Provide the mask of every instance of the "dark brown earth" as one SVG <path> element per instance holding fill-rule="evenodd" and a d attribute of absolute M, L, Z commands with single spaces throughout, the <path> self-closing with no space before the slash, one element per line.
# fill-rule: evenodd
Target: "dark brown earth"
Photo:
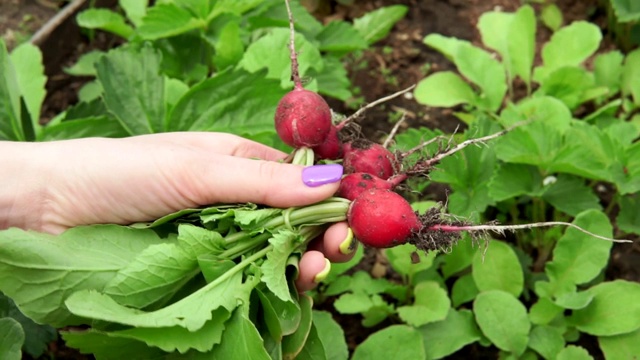
<path fill-rule="evenodd" d="M 482 13 L 492 9 L 515 10 L 522 2 L 513 0 L 368 0 L 354 1 L 352 6 L 342 6 L 331 0 L 303 0 L 321 21 L 337 19 L 350 20 L 379 7 L 397 4 L 409 5 L 408 15 L 397 24 L 387 39 L 377 43 L 359 57 L 351 59 L 347 65 L 352 83 L 359 90 L 360 99 L 347 104 L 330 99 L 331 108 L 348 115 L 360 106 L 414 85 L 431 71 L 453 70 L 453 65 L 441 55 L 425 46 L 422 41 L 427 34 L 437 33 L 469 40 L 480 46 L 479 35 L 475 27 L 477 20 Z M 72 26 L 54 34 L 49 46 L 43 48 L 49 81 L 47 85 L 48 94 L 43 109 L 44 122 L 77 101 L 76 93 L 85 80 L 67 77 L 61 70 L 63 66 L 72 64 L 79 55 L 93 48 L 108 49 L 116 44 L 111 37 L 101 34 L 91 43 Z M 426 108 L 409 97 L 401 96 L 367 111 L 359 123 L 368 139 L 381 140 L 393 127 L 389 114 L 406 113 L 404 128 L 422 126 L 452 132 L 460 124 L 449 109 Z M 2 0 L 0 4 L 0 34 L 10 48 L 30 37 L 67 2 L 48 0 Z M 606 275 L 609 279 L 617 278 L 640 282 L 640 246 L 615 246 Z M 606 34 L 606 16 L 598 7 L 598 0 L 555 0 L 564 14 L 565 23 L 586 19 L 601 26 L 605 32 L 604 50 L 613 46 Z M 382 324 L 375 328 L 363 328 L 358 317 L 334 314 L 344 328 L 348 342 L 352 349 L 371 333 L 388 324 Z M 375 251 L 367 251 L 366 257 L 359 267 L 377 276 L 388 275 L 385 258 Z M 497 358 L 496 350 L 475 344 L 467 347 L 449 359 L 462 359 Z M 51 345 L 50 358 L 65 359 L 89 359 L 57 343 Z M 540 26 L 537 37 L 539 47 L 550 37 L 551 33 Z M 598 354 L 594 339 L 584 339 L 580 342 L 594 354 Z M 445 188 L 432 188 L 433 198 L 441 200 L 446 197 Z M 329 301 L 322 306 L 328 310 L 333 310 Z"/>

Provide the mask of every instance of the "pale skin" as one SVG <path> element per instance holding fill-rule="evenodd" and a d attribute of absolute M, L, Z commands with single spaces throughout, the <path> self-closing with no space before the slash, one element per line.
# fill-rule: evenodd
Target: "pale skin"
<path fill-rule="evenodd" d="M 302 167 L 276 162 L 286 157 L 285 153 L 267 146 L 229 134 L 188 132 L 145 135 L 119 139 L 94 138 L 37 143 L 0 142 L 1 165 L 0 180 L 0 229 L 12 227 L 57 234 L 73 226 L 107 223 L 124 224 L 153 220 L 181 209 L 223 203 L 251 202 L 276 207 L 302 206 L 320 201 L 333 195 L 338 187 L 338 182 L 309 188 L 301 180 Z M 325 268 L 325 258 L 332 262 L 345 262 L 352 256 L 340 253 L 339 246 L 347 237 L 348 229 L 346 223 L 337 223 L 328 228 L 322 237 L 313 242 L 300 260 L 300 270 L 296 285 L 300 292 L 316 287 L 315 277 Z"/>

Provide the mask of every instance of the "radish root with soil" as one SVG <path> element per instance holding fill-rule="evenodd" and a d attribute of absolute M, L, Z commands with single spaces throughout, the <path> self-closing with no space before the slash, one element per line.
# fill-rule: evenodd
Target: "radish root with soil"
<path fill-rule="evenodd" d="M 294 89 L 282 99 L 276 111 L 275 124 L 282 141 L 296 148 L 293 152 L 315 152 L 314 156 L 307 155 L 306 159 L 327 160 L 342 163 L 345 174 L 336 195 L 350 201 L 346 216 L 347 222 L 353 231 L 355 238 L 365 245 L 377 248 L 386 248 L 407 243 L 414 244 L 418 249 L 429 251 L 450 249 L 461 237 L 461 233 L 466 232 L 474 238 L 488 238 L 487 233 L 503 234 L 503 232 L 552 226 L 568 226 L 600 239 L 616 242 L 631 242 L 596 235 L 570 223 L 562 222 L 548 222 L 514 225 L 500 225 L 493 223 L 474 225 L 465 221 L 455 220 L 442 211 L 442 205 L 433 207 L 424 214 L 414 212 L 409 202 L 401 195 L 394 191 L 401 183 L 413 176 L 426 176 L 440 161 L 471 145 L 485 144 L 508 133 L 515 128 L 527 125 L 530 121 L 522 122 L 491 135 L 469 140 L 453 145 L 450 141 L 443 145 L 446 138 L 442 136 L 426 141 L 404 153 L 395 154 L 387 149 L 392 136 L 398 131 L 396 126 L 383 146 L 362 137 L 358 131 L 345 131 L 369 108 L 382 103 L 413 89 L 412 87 L 370 103 L 337 124 L 331 122 L 331 111 L 325 101 L 316 93 L 303 89 L 300 79 L 295 42 L 293 17 L 289 5 L 289 0 L 285 0 L 290 22 L 290 46 L 291 70 Z M 441 149 L 430 157 L 420 159 L 406 169 L 404 158 L 435 142 L 440 143 Z M 313 160 L 302 165 L 314 165 Z"/>

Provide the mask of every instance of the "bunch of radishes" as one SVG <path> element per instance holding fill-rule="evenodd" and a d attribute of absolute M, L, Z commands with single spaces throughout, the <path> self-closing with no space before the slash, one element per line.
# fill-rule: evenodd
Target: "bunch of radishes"
<path fill-rule="evenodd" d="M 439 161 L 469 145 L 483 142 L 499 137 L 521 124 L 486 137 L 468 140 L 451 148 L 443 149 L 429 159 L 422 159 L 405 170 L 403 161 L 406 156 L 429 144 L 423 144 L 403 154 L 394 154 L 384 146 L 362 138 L 344 141 L 340 133 L 355 115 L 337 124 L 333 123 L 331 109 L 325 100 L 315 92 L 304 89 L 300 78 L 294 42 L 294 26 L 289 1 L 285 0 L 289 16 L 291 34 L 289 48 L 294 89 L 283 97 L 277 107 L 275 117 L 276 131 L 283 142 L 297 149 L 313 150 L 316 160 L 342 161 L 345 173 L 336 196 L 351 200 L 347 215 L 347 220 L 356 238 L 365 245 L 377 248 L 386 248 L 409 242 L 426 251 L 449 247 L 455 243 L 461 232 L 482 233 L 488 231 L 501 232 L 505 230 L 561 225 L 571 226 L 598 238 L 616 241 L 590 233 L 570 223 L 551 222 L 512 226 L 484 225 L 475 226 L 459 221 L 451 221 L 443 217 L 439 208 L 434 208 L 422 215 L 414 212 L 410 204 L 393 189 L 412 175 L 426 175 Z"/>

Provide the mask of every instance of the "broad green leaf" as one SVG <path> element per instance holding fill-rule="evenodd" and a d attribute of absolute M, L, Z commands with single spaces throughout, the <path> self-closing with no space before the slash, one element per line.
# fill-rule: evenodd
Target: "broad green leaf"
<path fill-rule="evenodd" d="M 622 171 L 624 175 L 619 178 L 621 179 L 616 179 L 616 185 L 618 186 L 620 194 L 631 194 L 640 191 L 640 142 L 636 142 L 625 149 L 624 154 L 625 161 Z"/>
<path fill-rule="evenodd" d="M 451 308 L 450 300 L 445 289 L 441 288 L 438 283 L 431 281 L 425 281 L 417 284 L 414 288 L 414 301 L 413 305 L 401 306 L 397 308 L 399 317 L 406 323 L 415 327 L 418 327 L 426 324 L 444 320 Z"/>
<path fill-rule="evenodd" d="M 585 291 L 595 296 L 590 304 L 585 308 L 574 311 L 571 319 L 571 323 L 576 326 L 578 330 L 592 335 L 601 336 L 608 336 L 619 335 L 635 331 L 640 329 L 640 304 L 637 300 L 640 296 L 640 284 L 623 280 L 617 280 L 601 283 Z"/>
<path fill-rule="evenodd" d="M 317 84 L 317 88 L 319 93 L 341 100 L 346 101 L 352 96 L 351 87 L 351 83 L 348 77 L 347 70 L 338 57 L 326 57 L 322 60 L 324 61 L 324 67 L 320 72 L 314 69 L 310 69 L 309 76 L 311 76 Z"/>
<path fill-rule="evenodd" d="M 0 40 L 0 140 L 26 140 L 21 121 L 22 117 L 21 108 L 21 94 L 16 72 L 15 68 L 12 62 L 4 42 Z"/>
<path fill-rule="evenodd" d="M 517 355 L 523 354 L 527 346 L 531 324 L 528 319 L 526 309 L 522 303 L 511 294 L 500 290 L 489 290 L 491 291 L 481 292 L 476 298 L 473 305 L 473 311 L 478 325 L 485 336 L 496 346 L 505 351 L 509 351 Z"/>
<path fill-rule="evenodd" d="M 282 342 L 282 349 L 284 356 L 294 358 L 303 348 L 313 325 L 313 315 L 312 310 L 313 304 L 313 300 L 309 295 L 301 294 L 298 302 L 299 308 L 298 312 L 300 321 L 295 326 L 291 335 L 285 336 Z M 282 318 L 286 316 L 292 316 L 281 311 Z M 286 309 L 282 306 L 282 310 L 288 310 L 292 308 L 290 306 Z M 285 305 L 292 303 L 284 303 Z"/>
<path fill-rule="evenodd" d="M 95 64 L 105 53 L 100 50 L 93 50 L 80 56 L 80 57 L 73 66 L 63 68 L 64 72 L 70 75 L 77 76 L 96 76 Z"/>
<path fill-rule="evenodd" d="M 474 105 L 493 112 L 497 111 L 501 105 L 507 90 L 506 77 L 504 66 L 496 60 L 487 52 L 473 45 L 469 42 L 460 40 L 455 38 L 450 38 L 437 34 L 432 34 L 425 37 L 424 42 L 429 46 L 434 48 L 449 57 L 455 64 L 462 75 L 469 80 L 480 87 L 482 94 L 476 101 Z"/>
<path fill-rule="evenodd" d="M 168 131 L 213 131 L 228 132 L 236 134 L 255 134 L 267 131 L 274 132 L 273 121 L 276 107 L 279 101 L 286 91 L 280 87 L 279 81 L 270 80 L 265 78 L 263 73 L 250 74 L 243 71 L 225 71 L 191 88 L 176 105 L 170 114 L 166 127 Z"/>
<path fill-rule="evenodd" d="M 259 28 L 267 28 L 280 27 L 289 29 L 289 18 L 284 1 L 275 1 L 271 0 L 264 3 L 265 5 L 253 12 L 249 18 L 249 22 L 253 31 Z M 290 1 L 290 6 L 293 16 L 295 25 L 295 29 L 306 36 L 310 39 L 314 38 L 322 31 L 323 27 L 322 23 L 315 18 L 299 1 Z M 232 3 L 242 4 L 244 1 L 230 0 L 219 1 L 218 3 L 225 7 L 233 6 Z M 259 0 L 253 0 L 254 3 Z"/>
<path fill-rule="evenodd" d="M 482 14 L 478 22 L 478 27 L 482 37 L 483 43 L 490 48 L 497 51 L 501 55 L 502 60 L 510 79 L 519 76 L 528 84 L 531 76 L 533 60 L 535 53 L 535 37 L 536 27 L 534 10 L 529 6 L 522 6 L 516 13 L 507 13 L 496 11 L 487 12 Z"/>
<path fill-rule="evenodd" d="M 553 326 L 539 325 L 532 328 L 530 333 L 528 346 L 539 354 L 545 359 L 550 360 L 554 360 L 559 352 L 565 347 L 565 341 L 562 330 Z"/>
<path fill-rule="evenodd" d="M 576 216 L 582 212 L 590 209 L 601 210 L 600 200 L 594 192 L 592 188 L 585 184 L 585 180 L 582 178 L 561 174 L 550 184 L 545 187 L 542 198 L 556 208 L 572 216 Z"/>
<path fill-rule="evenodd" d="M 119 6 L 123 9 L 128 19 L 137 27 L 138 27 L 142 24 L 142 20 L 146 13 L 149 1 L 150 0 L 119 0 L 118 2 Z"/>
<path fill-rule="evenodd" d="M 632 332 L 614 336 L 604 336 L 598 337 L 598 341 L 600 348 L 604 354 L 605 358 L 610 359 L 633 359 L 633 357 L 640 353 L 640 329 L 639 329 Z"/>
<path fill-rule="evenodd" d="M 94 80 L 86 83 L 79 89 L 78 94 L 78 98 L 80 102 L 91 102 L 100 99 L 104 91 L 99 81 Z"/>
<path fill-rule="evenodd" d="M 45 351 L 49 349 L 49 344 L 57 339 L 57 330 L 51 326 L 38 324 L 31 319 L 22 314 L 13 301 L 0 292 L 0 318 L 7 317 L 17 321 L 20 325 L 24 333 L 24 342 L 22 345 L 22 350 L 34 358 L 38 358 L 42 356 Z M 1 329 L 0 334 L 4 334 Z M 3 353 L 0 349 L 0 354 Z"/>
<path fill-rule="evenodd" d="M 563 308 L 557 305 L 551 300 L 545 297 L 541 297 L 535 304 L 533 304 L 529 310 L 529 318 L 532 324 L 541 325 L 547 325 L 559 315 L 563 313 Z"/>
<path fill-rule="evenodd" d="M 469 147 L 451 156 L 444 158 L 430 175 L 432 181 L 449 184 L 454 191 L 449 198 L 448 205 L 448 212 L 469 218 L 482 212 L 490 205 L 494 203 L 486 190 L 490 179 L 493 174 L 496 161 L 496 156 L 491 145 L 486 147 Z M 466 132 L 465 138 L 473 138 L 498 132 L 498 125 L 493 121 L 483 121 L 478 122 Z"/>
<path fill-rule="evenodd" d="M 267 253 L 266 259 L 261 266 L 262 274 L 261 280 L 265 283 L 271 292 L 283 301 L 287 302 L 292 300 L 285 272 L 288 259 L 299 243 L 302 239 L 298 235 L 291 231 L 286 230 L 282 230 L 272 236 L 269 240 L 272 250 Z"/>
<path fill-rule="evenodd" d="M 584 291 L 582 292 L 575 292 L 567 293 L 557 296 L 554 302 L 556 305 L 560 306 L 565 309 L 570 309 L 574 310 L 581 309 L 585 307 L 590 304 L 593 299 L 593 294 Z"/>
<path fill-rule="evenodd" d="M 191 349 L 194 349 L 201 352 L 206 352 L 212 349 L 215 345 L 221 343 L 225 329 L 225 325 L 231 314 L 225 309 L 219 308 L 213 311 L 212 319 L 206 322 L 204 326 L 197 331 L 193 332 L 179 326 L 156 328 L 151 328 L 137 327 L 125 330 L 115 331 L 108 334 L 111 337 L 129 338 L 145 342 L 148 346 L 157 347 L 168 352 L 178 351 L 182 354 Z"/>
<path fill-rule="evenodd" d="M 418 102 L 425 105 L 437 107 L 451 107 L 461 104 L 466 104 L 477 105 L 478 100 L 476 95 L 470 85 L 460 78 L 457 74 L 447 71 L 442 71 L 429 76 L 419 82 L 414 91 L 414 94 Z"/>
<path fill-rule="evenodd" d="M 72 348 L 79 349 L 81 353 L 91 354 L 98 359 L 105 360 L 121 360 L 124 358 L 128 358 L 132 359 L 137 358 L 156 359 L 167 354 L 158 348 L 149 347 L 144 342 L 126 338 L 113 338 L 105 333 L 94 331 L 86 331 L 82 332 L 76 331 L 65 331 L 61 333 L 66 345 Z"/>
<path fill-rule="evenodd" d="M 458 311 L 450 309 L 447 316 L 444 320 L 424 325 L 417 329 L 422 334 L 425 354 L 425 359 L 440 359 L 452 354 L 467 345 L 479 340 L 482 336 L 474 320 L 472 311 L 466 310 L 462 310 Z"/>
<path fill-rule="evenodd" d="M 540 95 L 553 97 L 563 102 L 569 109 L 574 110 L 586 100 L 588 91 L 594 88 L 595 82 L 592 74 L 583 69 L 576 66 L 563 66 L 551 72 L 542 80 L 541 85 L 535 93 L 536 96 Z"/>
<path fill-rule="evenodd" d="M 593 360 L 593 357 L 589 354 L 587 350 L 579 346 L 570 345 L 560 351 L 555 359 L 556 360 Z"/>
<path fill-rule="evenodd" d="M 256 290 L 259 297 L 265 322 L 272 338 L 278 342 L 282 342 L 283 336 L 290 335 L 294 333 L 298 328 L 301 322 L 301 307 L 298 302 L 292 299 L 289 301 L 283 301 L 267 290 L 264 291 Z"/>
<path fill-rule="evenodd" d="M 205 21 L 194 16 L 187 10 L 173 3 L 163 3 L 152 6 L 148 9 L 146 15 L 142 18 L 141 23 L 136 32 L 145 40 L 152 40 L 174 36 L 185 33 L 198 28 L 202 28 L 206 25 Z"/>
<path fill-rule="evenodd" d="M 243 14 L 259 5 L 265 1 L 263 0 L 244 0 L 240 1 L 236 0 L 216 0 L 210 13 L 208 17 L 210 19 L 216 17 L 220 14 L 225 13 L 230 13 L 234 14 L 239 15 Z M 296 8 L 295 5 L 291 7 Z M 295 18 L 298 19 L 297 15 Z"/>
<path fill-rule="evenodd" d="M 553 31 L 558 31 L 561 27 L 563 23 L 563 16 L 562 12 L 558 6 L 554 3 L 549 3 L 544 5 L 541 12 L 540 17 L 542 21 L 547 27 Z"/>
<path fill-rule="evenodd" d="M 600 54 L 595 57 L 593 67 L 594 67 L 593 72 L 595 84 L 599 86 L 606 86 L 609 90 L 609 95 L 614 95 L 620 90 L 622 78 L 624 56 L 619 50 L 612 51 Z"/>
<path fill-rule="evenodd" d="M 640 3 L 632 0 L 611 0 L 611 6 L 612 6 L 616 16 L 616 20 L 619 22 L 631 22 L 640 20 Z"/>
<path fill-rule="evenodd" d="M 138 49 L 131 46 L 122 47 L 110 51 L 107 55 L 100 58 L 96 64 L 98 79 L 104 89 L 104 101 L 108 108 L 116 117 L 131 135 L 145 134 L 164 131 L 163 122 L 165 114 L 164 93 L 164 77 L 160 75 L 160 67 L 161 57 L 159 53 L 149 45 L 145 45 Z"/>
<path fill-rule="evenodd" d="M 372 44 L 386 37 L 395 24 L 404 17 L 408 10 L 408 7 L 403 5 L 394 5 L 392 6 L 383 7 L 367 13 L 360 18 L 354 19 L 353 26 L 368 43 L 368 44 Z"/>
<path fill-rule="evenodd" d="M 317 35 L 316 40 L 319 41 L 319 50 L 324 51 L 342 53 L 366 49 L 368 45 L 367 41 L 362 36 L 351 24 L 343 21 L 332 21 L 323 27 L 323 30 Z"/>
<path fill-rule="evenodd" d="M 371 327 L 377 325 L 395 312 L 394 306 L 388 303 L 379 295 L 367 295 L 361 292 L 344 294 L 334 302 L 334 307 L 339 313 L 350 314 L 361 314 L 363 318 L 362 325 L 366 327 Z"/>
<path fill-rule="evenodd" d="M 414 328 L 404 325 L 392 325 L 370 335 L 365 341 L 358 345 L 352 356 L 351 360 L 385 360 L 389 359 L 400 360 L 406 360 L 425 359 L 426 357 L 422 336 L 420 332 Z"/>
<path fill-rule="evenodd" d="M 525 5 L 519 8 L 516 12 L 507 34 L 507 45 L 510 56 L 509 57 L 514 74 L 521 77 L 528 85 L 530 83 L 534 59 L 536 52 L 536 17 L 533 8 Z"/>
<path fill-rule="evenodd" d="M 42 53 L 36 46 L 29 43 L 24 43 L 13 50 L 10 56 L 13 64 L 18 85 L 31 120 L 31 126 L 38 135 L 40 127 L 39 123 L 40 117 L 40 110 L 46 94 L 45 86 L 47 79 L 43 63 Z"/>
<path fill-rule="evenodd" d="M 623 94 L 631 96 L 636 106 L 640 106 L 640 48 L 628 53 L 625 59 L 622 72 L 622 90 Z"/>
<path fill-rule="evenodd" d="M 22 355 L 21 348 L 25 339 L 25 334 L 20 324 L 12 318 L 6 317 L 2 317 L 0 320 L 0 353 L 3 357 L 3 359 L 10 360 L 18 360 L 22 359 Z"/>
<path fill-rule="evenodd" d="M 451 299 L 453 307 L 458 307 L 463 304 L 473 300 L 479 292 L 479 291 L 474 281 L 471 273 L 469 273 L 459 277 L 454 283 L 451 290 Z"/>
<path fill-rule="evenodd" d="M 316 327 L 315 324 L 312 324 L 307 340 L 304 345 L 301 351 L 295 359 L 298 360 L 324 360 L 328 358 L 326 347 L 322 340 L 320 332 Z"/>
<path fill-rule="evenodd" d="M 477 287 L 481 292 L 491 290 L 501 290 L 517 297 L 522 293 L 524 284 L 524 277 L 522 267 L 514 250 L 504 242 L 495 240 L 491 240 L 488 245 L 486 252 L 476 252 L 473 262 L 472 269 L 473 278 Z"/>
<path fill-rule="evenodd" d="M 91 137 L 102 137 L 117 138 L 129 136 L 119 121 L 114 118 L 109 117 L 102 116 L 96 117 L 65 121 L 55 124 L 46 124 L 38 140 L 43 141 L 62 140 L 75 139 Z"/>
<path fill-rule="evenodd" d="M 242 58 L 244 51 L 244 45 L 241 36 L 241 32 L 239 23 L 234 21 L 230 21 L 219 31 L 218 40 L 214 45 L 215 54 L 213 60 L 218 70 L 223 70 L 238 63 Z"/>
<path fill-rule="evenodd" d="M 167 243 L 150 246 L 144 250 L 132 261 L 118 272 L 112 280 L 102 289 L 103 293 L 111 297 L 120 304 L 137 308 L 144 308 L 178 291 L 182 286 L 199 273 L 197 257 L 205 253 L 219 253 L 224 242 L 222 236 L 215 232 L 191 225 L 181 224 L 178 229 L 177 243 Z"/>
<path fill-rule="evenodd" d="M 565 233 L 558 241 L 553 251 L 553 260 L 546 264 L 545 271 L 552 284 L 562 288 L 564 284 L 584 284 L 595 278 L 607 264 L 612 243 L 583 233 L 573 228 L 568 228 Z M 599 235 L 611 237 L 612 233 L 612 228 L 606 215 L 596 210 L 588 210 L 578 215 L 572 223 L 578 226 Z"/>
<path fill-rule="evenodd" d="M 514 123 L 520 121 L 530 120 L 532 123 L 525 124 L 496 140 L 495 152 L 502 161 L 540 166 L 546 168 L 553 164 L 557 153 L 561 150 L 562 142 L 562 135 L 569 127 L 572 117 L 570 111 L 563 103 L 556 99 L 548 97 L 538 97 L 524 101 L 515 108 L 508 110 L 508 116 L 503 112 L 501 119 L 505 119 L 504 122 Z M 508 118 L 512 115 L 514 120 Z"/>
<path fill-rule="evenodd" d="M 559 150 L 549 170 L 569 173 L 592 179 L 604 180 L 617 183 L 625 180 L 625 176 L 622 163 L 625 156 L 625 150 L 621 143 L 596 126 L 590 125 L 583 122 L 575 122 L 569 130 L 564 135 L 563 145 Z M 591 146 L 583 146 L 586 142 Z"/>
<path fill-rule="evenodd" d="M 572 123 L 572 114 L 569 108 L 562 102 L 558 99 L 546 96 L 539 96 L 541 97 L 525 98 L 516 105 L 503 110 L 500 117 L 500 122 L 505 126 L 512 126 L 522 122 L 529 121 L 534 123 L 539 122 L 546 124 L 556 132 L 563 133 L 571 127 Z M 529 125 L 525 124 L 514 131 L 516 131 L 527 127 Z"/>
<path fill-rule="evenodd" d="M 544 81 L 547 75 L 559 68 L 565 66 L 578 66 L 591 56 L 598 49 L 602 36 L 601 30 L 597 25 L 584 21 L 577 21 L 560 29 L 553 34 L 549 42 L 545 44 L 542 50 L 542 54 L 543 66 L 536 68 L 534 75 L 536 81 Z"/>
<path fill-rule="evenodd" d="M 145 343 L 148 347 L 156 347 L 168 352 L 178 351 L 184 353 L 192 349 L 202 352 L 206 352 L 212 349 L 215 345 L 220 343 L 225 327 L 225 322 L 230 318 L 231 314 L 225 309 L 219 308 L 214 311 L 211 320 L 207 321 L 203 327 L 197 331 L 193 332 L 179 326 L 156 328 L 137 327 L 128 329 L 109 332 L 92 329 L 90 329 L 83 333 L 73 333 L 77 337 L 75 341 L 81 341 L 83 335 L 87 340 L 94 336 L 101 336 L 106 337 L 105 342 L 115 344 L 120 341 L 133 340 Z M 68 336 L 63 335 L 66 340 Z M 81 349 L 85 346 L 81 344 Z"/>
<path fill-rule="evenodd" d="M 448 278 L 471 266 L 475 254 L 478 249 L 474 245 L 472 240 L 467 236 L 460 241 L 459 241 L 457 245 L 451 249 L 451 252 L 440 255 L 443 258 L 444 262 L 441 269 L 444 277 Z"/>
<path fill-rule="evenodd" d="M 0 231 L 0 290 L 12 298 L 23 313 L 38 322 L 59 326 L 77 324 L 79 320 L 70 315 L 63 303 L 72 293 L 84 289 L 101 289 L 114 277 L 117 272 L 128 264 L 142 251 L 148 246 L 163 242 L 152 230 L 135 230 L 124 227 L 102 225 L 104 226 L 79 227 L 70 229 L 58 236 L 12 229 Z M 70 254 L 82 254 L 82 256 L 70 256 Z"/>
<path fill-rule="evenodd" d="M 212 318 L 212 311 L 223 306 L 227 311 L 232 311 L 238 306 L 238 302 L 247 302 L 251 291 L 258 279 L 252 278 L 243 283 L 242 280 L 241 265 L 237 265 L 222 276 L 184 298 L 172 304 L 160 309 L 152 311 L 142 311 L 120 305 L 108 296 L 95 291 L 79 291 L 70 296 L 64 303 L 73 314 L 87 318 L 107 321 L 137 327 L 165 327 L 180 326 L 192 331 L 198 330 L 204 326 L 206 322 Z"/>
<path fill-rule="evenodd" d="M 254 73 L 264 68 L 268 70 L 266 77 L 269 79 L 275 79 L 280 81 L 282 87 L 290 89 L 292 85 L 291 78 L 291 61 L 288 48 L 290 39 L 290 33 L 288 29 L 280 28 L 275 28 L 266 35 L 255 41 L 247 48 L 242 59 L 237 66 L 252 73 Z M 298 52 L 299 72 L 302 77 L 306 76 L 312 68 L 320 72 L 324 67 L 323 61 L 320 53 L 318 49 L 302 35 L 297 34 L 295 38 L 296 48 L 296 52 Z"/>
<path fill-rule="evenodd" d="M 123 16 L 111 10 L 103 8 L 91 8 L 81 12 L 76 16 L 76 20 L 79 26 L 89 29 L 97 29 L 106 31 L 114 34 L 126 39 L 132 35 L 134 31 L 125 21 Z"/>
<path fill-rule="evenodd" d="M 324 348 L 327 360 L 348 360 L 348 349 L 343 329 L 332 317 L 331 313 L 325 311 L 313 310 L 313 324 L 317 331 L 318 336 Z"/>
<path fill-rule="evenodd" d="M 620 229 L 626 232 L 640 234 L 640 197 L 636 195 L 627 195 L 620 198 L 620 211 L 616 219 L 616 222 Z"/>
<path fill-rule="evenodd" d="M 392 268 L 400 274 L 411 276 L 419 271 L 427 269 L 431 267 L 437 253 L 435 252 L 426 253 L 417 249 L 413 244 L 404 244 L 399 246 L 398 246 L 383 250 L 387 257 Z M 415 259 L 412 257 L 417 255 Z"/>
<path fill-rule="evenodd" d="M 166 104 L 166 113 L 170 112 L 171 110 L 176 104 L 189 90 L 189 86 L 185 83 L 180 80 L 172 78 L 165 76 L 165 92 L 164 96 Z"/>
<path fill-rule="evenodd" d="M 543 180 L 539 171 L 536 167 L 528 165 L 505 163 L 501 164 L 491 179 L 488 187 L 489 195 L 496 201 L 502 201 L 524 195 L 533 196 L 537 196 L 542 192 Z"/>
<path fill-rule="evenodd" d="M 223 333 L 221 342 L 218 346 L 214 347 L 210 355 L 210 359 L 230 359 L 241 358 L 246 359 L 271 360 L 265 349 L 259 333 L 255 326 L 245 314 L 241 305 L 234 313 L 230 320 L 226 323 L 226 327 Z"/>

